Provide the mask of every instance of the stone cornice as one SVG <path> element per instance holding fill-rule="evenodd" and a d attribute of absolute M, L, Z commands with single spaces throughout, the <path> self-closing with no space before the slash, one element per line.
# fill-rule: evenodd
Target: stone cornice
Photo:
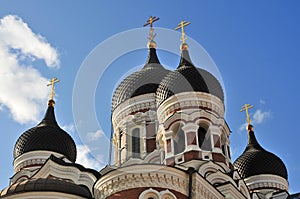
<path fill-rule="evenodd" d="M 116 125 L 120 123 L 123 119 L 132 114 L 138 112 L 144 112 L 148 110 L 156 110 L 155 94 L 151 93 L 152 94 L 147 94 L 141 95 L 131 98 L 127 100 L 121 104 L 113 111 L 112 115 L 112 119 L 113 125 Z"/>
<path fill-rule="evenodd" d="M 158 165 L 134 165 L 126 167 L 118 168 L 117 170 L 110 172 L 98 180 L 95 185 L 95 198 L 105 198 L 115 193 L 125 190 L 137 188 L 142 187 L 158 187 L 171 190 L 175 190 L 187 196 L 187 177 L 185 172 L 175 168 Z"/>
<path fill-rule="evenodd" d="M 212 112 L 212 114 L 216 114 L 216 117 L 223 117 L 224 115 L 224 106 L 221 100 L 218 98 L 212 95 L 207 93 L 197 92 L 186 92 L 174 95 L 167 99 L 164 103 L 160 105 L 157 111 L 158 118 L 160 122 L 164 122 L 167 118 L 175 112 L 179 110 L 193 109 L 193 108 L 197 109 L 208 110 Z"/>
<path fill-rule="evenodd" d="M 288 184 L 287 180 L 279 176 L 268 174 L 260 174 L 262 175 L 257 175 L 246 178 L 244 180 L 250 191 L 250 192 L 257 189 L 267 189 L 284 190 L 288 191 Z"/>

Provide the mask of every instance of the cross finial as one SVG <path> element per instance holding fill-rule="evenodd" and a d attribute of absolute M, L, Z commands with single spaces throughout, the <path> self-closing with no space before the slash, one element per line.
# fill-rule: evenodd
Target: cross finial
<path fill-rule="evenodd" d="M 46 85 L 48 86 L 52 86 L 50 96 L 50 100 L 54 100 L 53 99 L 55 95 L 55 88 L 54 87 L 55 83 L 57 83 L 61 80 L 59 80 L 55 77 L 53 77 L 50 81 L 50 83 Z"/>
<path fill-rule="evenodd" d="M 144 27 L 150 25 L 150 27 L 149 38 L 148 38 L 150 42 L 153 41 L 154 37 L 155 39 L 156 34 L 152 34 L 154 33 L 153 24 L 154 22 L 160 19 L 161 18 L 158 18 L 154 16 L 150 16 L 150 18 L 146 21 L 148 22 L 143 25 Z"/>
<path fill-rule="evenodd" d="M 185 35 L 184 27 L 190 24 L 191 24 L 191 22 L 183 21 L 181 21 L 175 29 L 176 30 L 182 29 L 181 30 L 181 34 L 182 32 L 181 38 L 182 44 L 184 44 L 187 38 Z"/>
<path fill-rule="evenodd" d="M 246 114 L 246 120 L 248 124 L 248 127 L 251 123 L 251 120 L 249 112 L 249 109 L 255 107 L 249 104 L 245 104 L 240 111 L 241 112 L 245 110 Z"/>

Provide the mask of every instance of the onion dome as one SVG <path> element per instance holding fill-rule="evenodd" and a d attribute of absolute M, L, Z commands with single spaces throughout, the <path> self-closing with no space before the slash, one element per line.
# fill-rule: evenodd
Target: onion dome
<path fill-rule="evenodd" d="M 130 75 L 123 80 L 118 86 L 113 95 L 112 102 L 112 112 L 119 105 L 125 101 L 136 96 L 151 93 L 155 93 L 161 81 L 166 75 L 169 72 L 161 65 L 157 56 L 155 47 L 156 45 L 154 41 L 152 41 L 148 44 L 149 50 L 148 59 L 144 67 L 140 70 Z"/>
<path fill-rule="evenodd" d="M 87 187 L 83 185 L 77 185 L 73 183 L 57 179 L 47 178 L 40 178 L 36 179 L 31 179 L 20 182 L 13 184 L 0 192 L 0 197 L 6 197 L 24 193 L 29 192 L 58 192 L 66 194 L 69 194 L 86 198 L 92 198 L 92 195 Z"/>
<path fill-rule="evenodd" d="M 222 87 L 218 80 L 210 73 L 204 69 L 196 68 L 193 64 L 190 58 L 188 50 L 188 45 L 185 43 L 181 45 L 182 54 L 181 55 L 180 63 L 175 71 L 171 72 L 163 79 L 158 88 L 157 93 L 157 104 L 159 105 L 167 99 L 175 94 L 186 92 L 202 92 L 209 93 L 217 97 L 224 102 L 224 95 Z"/>
<path fill-rule="evenodd" d="M 58 126 L 55 117 L 54 110 L 54 106 L 55 102 L 53 100 L 49 100 L 48 108 L 45 115 L 43 120 L 36 126 L 24 132 L 18 139 L 15 145 L 14 150 L 14 157 L 15 159 L 25 153 L 39 150 L 56 152 L 61 154 L 74 163 L 76 159 L 76 146 L 74 141 L 70 135 Z"/>
<path fill-rule="evenodd" d="M 252 129 L 252 125 L 249 131 L 248 132 L 248 143 L 245 150 L 242 155 L 238 157 L 234 164 L 242 178 L 246 178 L 251 176 L 263 174 L 270 174 L 280 176 L 286 179 L 286 181 L 288 177 L 287 170 L 282 160 L 278 157 L 272 153 L 267 151 L 262 147 L 260 145 L 256 139 L 255 135 Z"/>

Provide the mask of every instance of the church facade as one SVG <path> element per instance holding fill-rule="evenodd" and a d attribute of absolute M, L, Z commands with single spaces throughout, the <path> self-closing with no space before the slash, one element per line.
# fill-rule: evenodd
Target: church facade
<path fill-rule="evenodd" d="M 151 17 L 146 24 L 150 25 L 149 52 L 147 61 L 143 68 L 126 77 L 117 87 L 112 98 L 113 153 L 113 163 L 98 171 L 75 163 L 77 153 L 75 143 L 69 134 L 60 128 L 55 118 L 53 96 L 50 98 L 45 116 L 39 124 L 21 134 L 15 145 L 14 152 L 14 173 L 10 180 L 9 185 L 0 192 L 0 198 L 8 198 L 21 199 L 29 198 L 76 199 L 200 199 L 223 199 L 296 198 L 296 195 L 291 196 L 288 191 L 288 176 L 286 167 L 282 160 L 274 154 L 265 150 L 256 139 L 253 127 L 249 122 L 247 129 L 248 133 L 248 141 L 243 152 L 236 161 L 232 161 L 230 151 L 230 129 L 224 117 L 225 110 L 223 89 L 217 78 L 207 71 L 194 65 L 189 55 L 189 45 L 185 42 L 184 27 L 188 22 L 182 22 L 179 27 L 182 31 L 181 57 L 177 69 L 173 71 L 169 71 L 162 66 L 157 55 L 152 23 L 158 19 Z"/>

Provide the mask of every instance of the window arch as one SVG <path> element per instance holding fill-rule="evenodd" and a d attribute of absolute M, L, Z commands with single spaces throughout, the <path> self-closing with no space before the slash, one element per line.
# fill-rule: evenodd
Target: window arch
<path fill-rule="evenodd" d="M 163 190 L 165 191 L 161 191 L 160 193 L 162 197 L 160 198 L 165 199 L 176 199 L 176 197 L 173 193 L 168 190 Z"/>
<path fill-rule="evenodd" d="M 140 158 L 140 130 L 139 128 L 135 128 L 134 130 L 133 128 L 132 135 L 132 157 L 135 158 Z"/>
<path fill-rule="evenodd" d="M 178 154 L 183 152 L 185 149 L 185 134 L 183 130 L 182 129 L 183 124 L 179 123 L 177 124 L 172 128 L 174 129 L 172 129 L 175 134 L 174 139 L 173 137 L 174 149 L 174 154 Z"/>
<path fill-rule="evenodd" d="M 151 188 L 148 189 L 144 191 L 140 194 L 139 199 L 160 199 L 160 193 L 157 191 Z"/>
<path fill-rule="evenodd" d="M 208 127 L 206 127 L 202 125 L 200 125 L 198 129 L 198 144 L 199 148 L 201 148 L 203 150 L 211 150 L 212 146 L 211 148 L 211 141 L 210 134 L 208 130 Z"/>

